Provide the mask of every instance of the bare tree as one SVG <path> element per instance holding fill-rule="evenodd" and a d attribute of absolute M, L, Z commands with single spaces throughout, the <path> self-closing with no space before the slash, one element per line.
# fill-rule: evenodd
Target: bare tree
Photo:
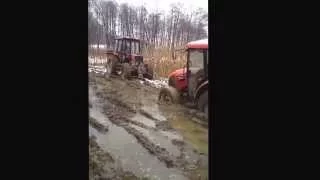
<path fill-rule="evenodd" d="M 94 43 L 99 44 L 103 41 L 109 46 L 114 46 L 114 39 L 118 36 L 127 36 L 139 38 L 149 44 L 151 49 L 163 46 L 168 47 L 173 55 L 175 47 L 181 46 L 190 41 L 207 37 L 207 34 L 205 28 L 208 24 L 208 14 L 203 9 L 199 8 L 192 12 L 184 12 L 182 4 L 172 4 L 171 9 L 169 14 L 154 12 L 148 12 L 144 6 L 134 7 L 125 3 L 118 5 L 115 1 L 89 0 L 88 3 L 89 8 L 88 19 L 88 27 L 89 31 L 88 40 L 89 44 Z"/>

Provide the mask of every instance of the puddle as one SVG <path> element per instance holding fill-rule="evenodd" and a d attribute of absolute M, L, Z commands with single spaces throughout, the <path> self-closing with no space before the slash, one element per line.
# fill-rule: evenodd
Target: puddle
<path fill-rule="evenodd" d="M 95 129 L 90 126 L 89 131 L 90 135 L 95 135 L 97 138 L 97 142 L 102 149 L 108 152 L 112 155 L 114 159 L 120 161 L 122 166 L 125 171 L 129 171 L 140 177 L 151 177 L 151 179 L 157 179 L 161 180 L 170 179 L 187 179 L 176 170 L 167 168 L 166 165 L 158 160 L 157 157 L 153 156 L 145 149 L 141 146 L 133 136 L 127 133 L 123 128 L 114 125 L 109 127 L 109 131 L 105 134 L 101 134 Z M 170 176 L 175 176 L 174 178 L 170 178 Z"/>
<path fill-rule="evenodd" d="M 187 178 L 183 176 L 181 172 L 176 169 L 172 168 L 167 168 L 163 162 L 159 161 L 157 157 L 152 155 L 141 145 L 137 141 L 135 137 L 134 137 L 121 127 L 112 124 L 105 115 L 101 113 L 101 104 L 99 104 L 98 99 L 94 95 L 91 89 L 89 87 L 89 92 L 90 102 L 92 102 L 92 107 L 89 112 L 90 116 L 94 118 L 98 121 L 109 125 L 109 131 L 105 134 L 100 133 L 95 129 L 89 126 L 89 134 L 96 136 L 97 142 L 101 148 L 111 154 L 115 160 L 120 162 L 122 166 L 124 171 L 129 171 L 140 177 L 147 177 L 151 179 L 166 180 L 174 179 L 177 180 L 186 180 Z"/>
<path fill-rule="evenodd" d="M 175 129 L 181 133 L 185 140 L 193 146 L 197 151 L 206 155 L 208 155 L 208 129 L 204 128 L 204 127 L 192 121 L 186 116 L 184 116 L 176 114 L 177 115 L 172 115 L 168 120 L 171 126 Z"/>
<path fill-rule="evenodd" d="M 139 113 L 138 113 L 132 118 L 131 119 L 131 120 L 139 122 L 145 124 L 147 126 L 154 128 L 156 127 L 156 123 L 152 120 L 151 120 L 144 116 Z"/>
<path fill-rule="evenodd" d="M 154 144 L 164 148 L 171 154 L 177 157 L 178 156 L 180 155 L 180 152 L 177 146 L 173 145 L 170 139 L 164 136 L 159 132 L 152 130 L 145 129 L 140 127 L 133 124 L 130 124 L 130 126 L 134 128 L 140 132 L 146 137 Z"/>
<path fill-rule="evenodd" d="M 155 104 L 151 106 L 143 106 L 141 109 L 146 112 L 147 112 L 154 118 L 160 121 L 167 121 L 166 117 L 162 116 L 160 110 L 159 112 L 159 108 L 157 104 Z"/>
<path fill-rule="evenodd" d="M 169 131 L 159 131 L 159 134 L 160 132 L 163 136 L 167 137 L 170 141 L 173 140 L 178 140 L 183 141 L 183 137 L 179 134 L 177 132 Z"/>
<path fill-rule="evenodd" d="M 181 137 L 178 136 L 181 135 L 184 140 L 200 153 L 207 155 L 208 155 L 208 128 L 200 124 L 193 121 L 192 120 L 192 116 L 188 115 L 189 114 L 184 113 L 184 108 L 178 105 L 174 106 L 166 106 L 160 105 L 159 107 L 164 116 L 166 116 L 169 124 L 172 128 L 178 131 L 179 135 L 170 132 L 163 132 L 161 133 L 165 133 L 170 137 L 174 139 L 181 140 Z"/>

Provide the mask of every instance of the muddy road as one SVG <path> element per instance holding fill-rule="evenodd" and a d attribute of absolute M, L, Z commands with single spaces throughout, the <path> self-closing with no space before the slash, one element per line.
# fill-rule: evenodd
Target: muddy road
<path fill-rule="evenodd" d="M 90 159 L 90 170 L 89 168 L 90 179 L 152 179 L 167 180 L 171 179 L 182 180 L 190 180 L 207 179 L 208 170 L 208 131 L 205 120 L 203 115 L 195 110 L 189 109 L 179 105 L 162 105 L 157 103 L 159 89 L 151 86 L 147 83 L 136 79 L 124 81 L 117 77 L 113 77 L 107 80 L 102 77 L 98 74 L 91 72 L 89 75 L 89 131 L 90 141 L 89 145 Z"/>

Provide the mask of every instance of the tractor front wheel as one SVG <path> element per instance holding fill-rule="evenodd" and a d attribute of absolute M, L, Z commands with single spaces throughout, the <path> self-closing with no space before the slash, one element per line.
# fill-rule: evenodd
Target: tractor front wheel
<path fill-rule="evenodd" d="M 169 105 L 171 104 L 175 104 L 180 103 L 180 93 L 173 87 L 165 87 L 167 88 L 162 88 L 160 91 L 158 100 L 159 100 L 160 103 L 164 103 Z"/>
<path fill-rule="evenodd" d="M 129 63 L 124 63 L 123 62 L 122 67 L 120 71 L 120 75 L 123 80 L 128 78 L 131 74 L 131 68 Z"/>
<path fill-rule="evenodd" d="M 203 92 L 200 96 L 197 103 L 198 107 L 198 109 L 206 114 L 207 117 L 208 115 L 208 92 L 207 90 Z"/>
<path fill-rule="evenodd" d="M 153 69 L 150 65 L 146 64 L 144 65 L 146 70 L 144 74 L 144 77 L 150 80 L 153 80 L 154 76 L 154 74 Z"/>

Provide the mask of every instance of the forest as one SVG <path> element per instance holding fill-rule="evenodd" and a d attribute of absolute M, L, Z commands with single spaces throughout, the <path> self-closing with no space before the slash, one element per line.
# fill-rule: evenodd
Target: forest
<path fill-rule="evenodd" d="M 180 48 L 190 41 L 207 38 L 208 15 L 207 11 L 201 8 L 194 7 L 194 10 L 189 11 L 184 8 L 182 3 L 171 4 L 170 9 L 166 12 L 160 9 L 150 13 L 145 6 L 133 6 L 126 3 L 119 4 L 115 1 L 97 0 L 88 0 L 88 35 L 89 55 L 90 53 L 90 45 L 103 45 L 110 50 L 115 43 L 115 38 L 124 36 L 138 38 L 142 40 L 144 49 L 144 54 L 147 58 L 151 56 L 160 59 L 164 57 L 167 59 L 175 59 L 174 54 L 175 49 Z"/>

